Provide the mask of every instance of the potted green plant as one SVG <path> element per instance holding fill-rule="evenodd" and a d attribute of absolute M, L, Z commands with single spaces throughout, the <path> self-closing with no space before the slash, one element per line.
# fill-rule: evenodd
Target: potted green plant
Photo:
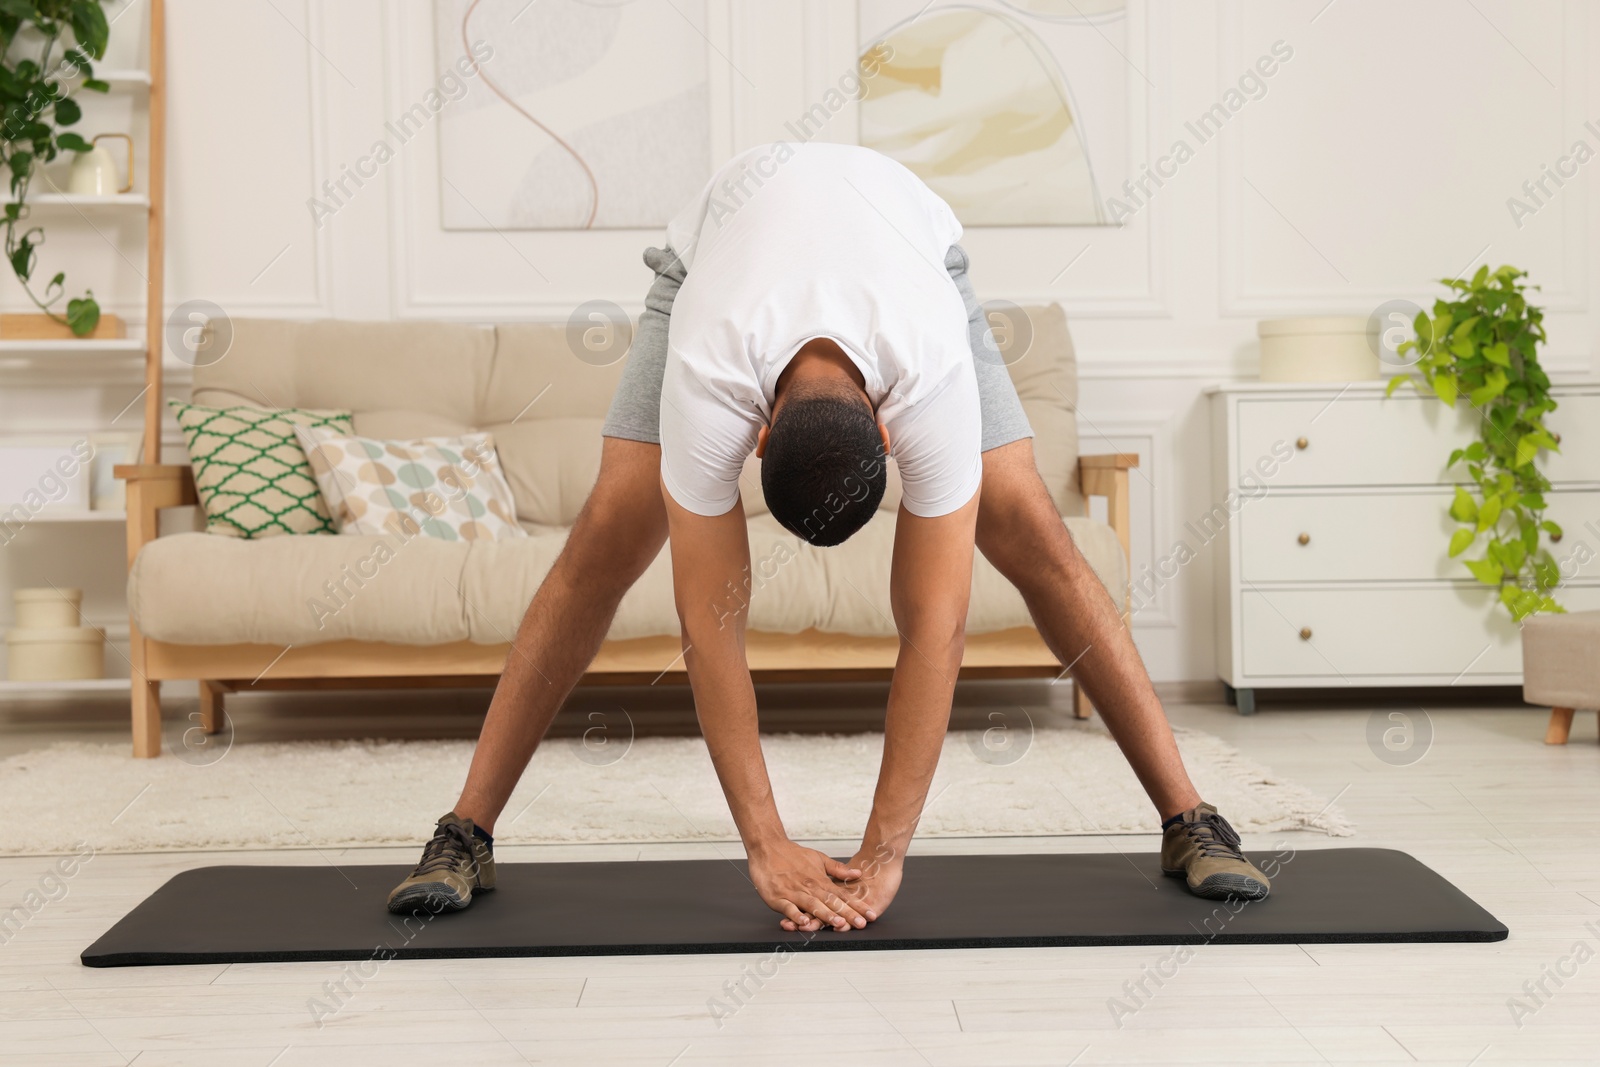
<path fill-rule="evenodd" d="M 1451 535 L 1448 552 L 1453 559 L 1479 546 L 1483 553 L 1462 562 L 1478 582 L 1497 588 L 1500 603 L 1519 621 L 1533 612 L 1563 612 L 1553 596 L 1561 571 L 1543 540 L 1562 537 L 1560 526 L 1543 517 L 1550 483 L 1536 465 L 1541 454 L 1558 451 L 1558 438 L 1545 427 L 1544 416 L 1558 408 L 1549 394 L 1549 379 L 1539 364 L 1537 346 L 1546 340 L 1542 310 L 1526 300 L 1525 272 L 1509 265 L 1490 271 L 1486 264 L 1470 280 L 1440 279 L 1453 293 L 1453 299 L 1437 299 L 1431 315 L 1419 312 L 1414 321 L 1416 337 L 1401 344 L 1397 351 L 1414 357 L 1418 375 L 1398 375 L 1387 386 L 1390 395 L 1406 380 L 1450 405 L 1469 403 L 1479 414 L 1479 439 L 1450 453 L 1447 468 L 1464 464 L 1471 481 L 1457 485 L 1448 515 L 1460 525 Z"/>
<path fill-rule="evenodd" d="M 110 28 L 100 0 L 0 0 L 0 173 L 9 173 L 10 197 L 3 210 L 4 251 L 12 269 L 31 301 L 44 313 L 80 337 L 93 332 L 100 319 L 100 309 L 91 292 L 67 301 L 64 314 L 55 308 L 65 294 L 65 273 L 55 273 L 41 295 L 34 291 L 33 279 L 44 234 L 42 227 L 30 223 L 27 197 L 37 168 L 54 160 L 62 152 L 85 152 L 92 146 L 79 135 L 66 129 L 80 121 L 82 111 L 63 84 L 81 76 L 83 89 L 106 93 L 110 85 L 93 77 L 92 62 L 104 56 Z"/>

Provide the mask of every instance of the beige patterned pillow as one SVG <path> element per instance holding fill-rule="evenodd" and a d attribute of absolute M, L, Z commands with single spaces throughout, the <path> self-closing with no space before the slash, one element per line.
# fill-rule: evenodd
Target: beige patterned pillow
<path fill-rule="evenodd" d="M 398 534 L 407 538 L 419 533 L 443 541 L 501 540 L 528 536 L 516 523 L 513 497 L 498 462 L 490 433 L 399 441 L 384 441 L 303 425 L 295 429 L 339 534 Z"/>

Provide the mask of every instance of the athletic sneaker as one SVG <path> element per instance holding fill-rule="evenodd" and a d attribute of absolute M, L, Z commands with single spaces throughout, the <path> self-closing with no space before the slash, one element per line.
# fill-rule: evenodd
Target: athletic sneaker
<path fill-rule="evenodd" d="M 492 850 L 488 843 L 475 835 L 473 821 L 458 816 L 452 811 L 439 819 L 433 837 L 424 849 L 421 860 L 410 876 L 392 891 L 388 898 L 388 910 L 397 913 L 409 913 L 420 907 L 436 913 L 446 909 L 459 910 L 470 905 L 474 892 L 491 891 L 495 885 L 495 871 Z"/>
<path fill-rule="evenodd" d="M 1270 880 L 1249 862 L 1240 849 L 1241 842 L 1237 833 L 1212 805 L 1203 803 L 1181 815 L 1180 821 L 1171 824 L 1164 832 L 1161 855 L 1162 871 L 1169 876 L 1184 876 L 1190 893 L 1212 899 L 1240 898 L 1257 901 L 1266 898 L 1270 891 Z"/>

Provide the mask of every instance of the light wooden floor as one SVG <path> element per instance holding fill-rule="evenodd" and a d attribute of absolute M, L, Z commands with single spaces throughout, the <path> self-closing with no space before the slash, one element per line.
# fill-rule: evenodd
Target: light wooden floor
<path fill-rule="evenodd" d="M 1443 873 L 1509 925 L 1511 939 L 1496 945 L 1202 947 L 1120 1028 L 1107 1005 L 1171 949 L 1123 948 L 796 955 L 719 1028 L 706 1004 L 759 958 L 731 956 L 387 962 L 318 1028 L 308 1005 L 349 965 L 252 965 L 92 970 L 79 966 L 76 954 L 125 911 L 175 872 L 220 860 L 207 854 L 98 856 L 0 952 L 0 1064 L 283 1066 L 436 1063 L 484 1064 L 789 1064 L 1414 1063 L 1600 1063 L 1600 753 L 1594 715 L 1581 715 L 1569 747 L 1543 746 L 1544 715 L 1534 709 L 1429 709 L 1436 736 L 1425 758 L 1411 766 L 1385 765 L 1367 747 L 1368 709 L 1269 709 L 1248 721 L 1219 706 L 1169 706 L 1174 720 L 1228 737 L 1249 755 L 1339 801 L 1359 826 L 1359 837 L 1337 841 L 1299 833 L 1246 840 L 1257 851 L 1355 844 L 1404 848 Z M 1150 850 L 1152 837 L 920 842 L 923 851 Z M 0 908 L 9 908 L 39 881 L 49 860 L 0 858 Z M 504 860 L 634 857 L 633 845 L 503 849 Z M 409 862 L 416 850 L 342 851 L 339 863 Z M 315 852 L 227 855 L 221 862 L 323 863 Z M 711 854 L 704 846 L 645 848 L 641 861 Z M 36 723 L 3 746 L 13 751 L 53 736 Z M 1536 1004 L 1523 985 L 1542 981 L 1552 995 Z M 1515 1022 L 1512 997 L 1532 1010 Z M 261 922 L 293 922 L 288 910 Z"/>

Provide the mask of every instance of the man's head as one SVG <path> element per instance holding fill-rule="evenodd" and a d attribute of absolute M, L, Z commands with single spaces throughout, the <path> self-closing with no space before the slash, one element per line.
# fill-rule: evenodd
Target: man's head
<path fill-rule="evenodd" d="M 814 546 L 825 547 L 840 544 L 866 524 L 875 512 L 885 491 L 887 437 L 862 389 L 847 378 L 825 375 L 787 382 L 770 427 L 763 431 L 759 453 L 762 457 L 762 487 L 769 510 L 785 528 Z"/>

